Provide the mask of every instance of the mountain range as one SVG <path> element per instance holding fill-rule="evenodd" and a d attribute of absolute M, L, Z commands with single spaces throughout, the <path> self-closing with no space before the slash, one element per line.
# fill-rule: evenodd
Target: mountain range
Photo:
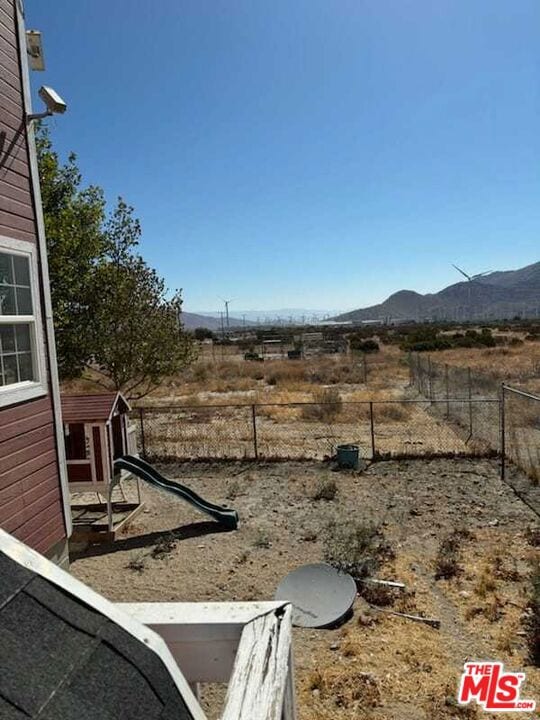
<path fill-rule="evenodd" d="M 332 319 L 339 322 L 395 321 L 482 320 L 540 316 L 540 261 L 520 269 L 494 272 L 450 285 L 437 293 L 421 294 L 411 290 L 401 290 L 393 294 L 380 304 L 336 315 Z"/>
<path fill-rule="evenodd" d="M 220 317 L 214 317 L 196 313 L 182 312 L 182 322 L 184 327 L 188 330 L 193 330 L 197 328 L 205 328 L 213 331 L 217 331 L 221 329 L 221 321 Z M 241 327 L 243 322 L 241 319 L 230 317 L 229 322 L 230 327 Z"/>
<path fill-rule="evenodd" d="M 239 328 L 243 326 L 266 325 L 273 324 L 278 325 L 316 323 L 335 314 L 337 310 L 317 310 L 301 308 L 283 308 L 275 310 L 235 310 L 236 317 L 229 317 L 229 327 L 234 328 Z M 221 313 L 213 311 L 203 311 L 199 312 L 182 312 L 183 325 L 187 329 L 204 328 L 212 330 L 221 330 Z"/>

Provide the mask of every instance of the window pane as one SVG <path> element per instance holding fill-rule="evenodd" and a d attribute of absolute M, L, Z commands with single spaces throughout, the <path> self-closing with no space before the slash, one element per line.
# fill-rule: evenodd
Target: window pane
<path fill-rule="evenodd" d="M 32 305 L 31 292 L 29 288 L 16 288 L 17 298 L 17 315 L 32 315 Z"/>
<path fill-rule="evenodd" d="M 15 332 L 17 348 L 18 352 L 31 350 L 30 337 L 30 325 L 16 325 L 15 328 Z"/>
<path fill-rule="evenodd" d="M 5 325 L 0 325 L 0 386 L 11 385 L 19 382 L 36 380 L 31 338 L 32 329 L 31 324 L 17 325 L 13 324 Z"/>
<path fill-rule="evenodd" d="M 18 381 L 17 360 L 16 355 L 4 355 L 2 359 L 3 359 L 4 372 L 4 384 L 7 385 L 16 383 Z"/>
<path fill-rule="evenodd" d="M 83 424 L 69 424 L 69 432 L 66 437 L 66 455 L 68 460 L 83 460 L 88 458 L 85 433 Z"/>
<path fill-rule="evenodd" d="M 30 274 L 29 259 L 26 257 L 15 255 L 14 254 L 13 258 L 15 278 L 15 284 L 19 285 L 30 286 Z"/>
<path fill-rule="evenodd" d="M 30 352 L 26 353 L 19 353 L 17 356 L 19 367 L 19 379 L 22 383 L 22 381 L 30 381 L 34 379 L 33 369 L 32 364 L 32 357 Z"/>
<path fill-rule="evenodd" d="M 15 291 L 13 287 L 0 286 L 0 315 L 16 315 L 15 296 Z"/>
<path fill-rule="evenodd" d="M 0 252 L 0 284 L 13 284 L 13 278 L 11 256 L 5 253 Z"/>
<path fill-rule="evenodd" d="M 13 352 L 15 351 L 15 325 L 0 326 L 0 352 L 4 353 Z"/>

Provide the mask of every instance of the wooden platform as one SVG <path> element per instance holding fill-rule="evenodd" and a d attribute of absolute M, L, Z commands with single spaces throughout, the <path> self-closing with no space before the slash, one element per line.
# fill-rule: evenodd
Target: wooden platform
<path fill-rule="evenodd" d="M 127 527 L 132 520 L 144 509 L 144 503 L 113 502 L 112 510 L 113 530 L 109 530 L 107 507 L 106 503 L 71 505 L 73 528 L 71 539 L 76 542 L 82 541 L 91 542 L 107 542 L 114 541 L 118 533 Z"/>

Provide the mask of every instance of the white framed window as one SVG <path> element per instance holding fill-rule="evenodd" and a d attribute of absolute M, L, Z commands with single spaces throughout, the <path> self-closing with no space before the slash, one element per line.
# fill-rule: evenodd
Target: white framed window
<path fill-rule="evenodd" d="M 40 318 L 38 271 L 36 252 L 37 248 L 31 243 L 0 236 L 0 407 L 31 399 L 46 394 L 45 351 Z"/>

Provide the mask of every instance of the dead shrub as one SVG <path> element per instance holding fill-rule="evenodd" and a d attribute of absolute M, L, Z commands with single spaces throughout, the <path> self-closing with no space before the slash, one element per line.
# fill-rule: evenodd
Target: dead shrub
<path fill-rule="evenodd" d="M 137 573 L 142 574 L 146 568 L 146 560 L 143 554 L 139 553 L 130 559 L 126 566 L 126 568 L 132 571 Z"/>
<path fill-rule="evenodd" d="M 533 528 L 529 527 L 525 532 L 525 536 L 527 541 L 531 546 L 536 547 L 540 547 L 540 528 Z"/>
<path fill-rule="evenodd" d="M 325 529 L 323 534 L 324 556 L 325 561 L 340 571 L 349 573 L 356 578 L 363 578 L 373 573 L 385 558 L 389 556 L 389 549 L 379 528 L 375 525 L 355 521 L 345 524 L 331 521 Z"/>
<path fill-rule="evenodd" d="M 269 536 L 263 529 L 259 528 L 256 533 L 253 542 L 254 547 L 263 549 L 267 549 L 271 547 L 271 541 Z"/>
<path fill-rule="evenodd" d="M 237 498 L 238 496 L 242 494 L 242 489 L 240 484 L 238 480 L 232 480 L 228 485 L 226 495 L 227 499 L 233 500 Z"/>
<path fill-rule="evenodd" d="M 403 404 L 395 402 L 384 403 L 376 404 L 374 407 L 374 420 L 379 423 L 384 422 L 399 422 L 407 420 L 410 416 L 411 412 L 411 407 L 407 404 Z"/>
<path fill-rule="evenodd" d="M 264 378 L 267 384 L 271 386 L 281 385 L 286 386 L 306 381 L 306 367 L 304 362 L 292 362 L 288 360 L 283 361 L 273 361 L 269 362 L 264 374 Z"/>
<path fill-rule="evenodd" d="M 491 572 L 490 568 L 486 567 L 480 574 L 474 587 L 474 590 L 477 595 L 482 598 L 485 598 L 489 593 L 494 592 L 497 586 L 493 576 Z"/>
<path fill-rule="evenodd" d="M 359 592 L 361 595 L 369 604 L 381 607 L 393 606 L 396 601 L 396 592 L 390 588 L 385 586 L 373 583 L 364 583 L 359 586 Z"/>
<path fill-rule="evenodd" d="M 471 536 L 469 531 L 465 529 L 458 529 L 441 541 L 435 561 L 435 580 L 446 579 L 450 579 L 462 573 L 462 569 L 459 563 L 461 543 L 464 539 L 469 539 Z"/>
<path fill-rule="evenodd" d="M 321 500 L 332 501 L 336 496 L 338 489 L 337 484 L 334 478 L 329 476 L 330 477 L 320 478 L 312 496 L 313 500 Z"/>
<path fill-rule="evenodd" d="M 517 567 L 517 561 L 515 557 L 510 557 L 508 560 L 512 567 L 508 567 L 505 563 L 505 559 L 499 554 L 495 554 L 492 559 L 493 573 L 495 577 L 504 581 L 511 582 L 517 582 L 521 579 L 521 575 Z"/>
<path fill-rule="evenodd" d="M 302 419 L 310 421 L 318 421 L 328 423 L 335 421 L 341 413 L 343 408 L 343 403 L 339 391 L 335 388 L 326 388 L 321 391 L 314 393 L 314 404 L 303 405 L 301 412 Z"/>
<path fill-rule="evenodd" d="M 453 536 L 449 536 L 442 541 L 439 547 L 435 563 L 435 579 L 450 579 L 461 573 L 462 569 L 459 564 L 459 540 Z"/>
<path fill-rule="evenodd" d="M 169 533 L 169 534 L 161 536 L 151 551 L 151 557 L 155 559 L 164 559 L 170 555 L 175 550 L 177 545 L 177 541 L 173 533 Z"/>
<path fill-rule="evenodd" d="M 192 374 L 193 378 L 196 382 L 203 383 L 209 378 L 210 374 L 210 369 L 207 363 L 198 363 L 193 366 L 192 370 Z"/>

